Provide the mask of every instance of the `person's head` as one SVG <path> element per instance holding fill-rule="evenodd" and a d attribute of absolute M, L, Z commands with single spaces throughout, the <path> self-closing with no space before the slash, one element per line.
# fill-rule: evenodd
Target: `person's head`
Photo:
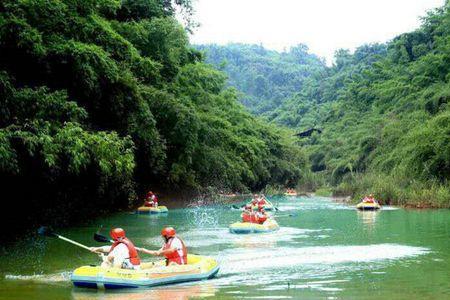
<path fill-rule="evenodd" d="M 373 194 L 369 194 L 369 197 L 372 198 L 375 196 Z"/>
<path fill-rule="evenodd" d="M 258 211 L 263 212 L 264 212 L 264 206 L 263 205 L 259 205 L 258 207 Z"/>
<path fill-rule="evenodd" d="M 161 236 L 165 239 L 166 243 L 168 240 L 176 235 L 176 232 L 174 228 L 172 227 L 166 227 L 162 229 L 161 234 Z"/>
<path fill-rule="evenodd" d="M 251 210 L 252 208 L 252 206 L 247 204 L 246 206 L 245 204 L 245 210 Z"/>
<path fill-rule="evenodd" d="M 254 199 L 253 198 L 251 202 L 253 203 L 251 204 L 256 204 L 257 203 L 257 199 L 255 198 Z"/>
<path fill-rule="evenodd" d="M 113 228 L 110 232 L 110 234 L 111 238 L 115 241 L 119 241 L 126 237 L 125 231 L 121 228 Z"/>

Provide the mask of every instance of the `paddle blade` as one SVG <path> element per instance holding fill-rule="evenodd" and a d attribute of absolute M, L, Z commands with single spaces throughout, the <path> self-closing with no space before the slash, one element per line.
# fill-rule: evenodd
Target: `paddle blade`
<path fill-rule="evenodd" d="M 50 228 L 45 226 L 41 226 L 38 230 L 38 234 L 43 236 L 52 237 L 57 237 L 57 234 L 53 232 Z"/>
<path fill-rule="evenodd" d="M 104 236 L 98 233 L 94 233 L 94 240 L 98 242 L 105 243 L 110 243 L 111 241 L 111 240 Z"/>

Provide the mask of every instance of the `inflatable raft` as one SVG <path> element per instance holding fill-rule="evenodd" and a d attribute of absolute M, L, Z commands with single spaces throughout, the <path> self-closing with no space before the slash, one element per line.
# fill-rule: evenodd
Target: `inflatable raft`
<path fill-rule="evenodd" d="M 155 214 L 164 213 L 168 213 L 168 210 L 166 206 L 151 207 L 142 206 L 137 209 L 137 213 L 142 214 Z"/>
<path fill-rule="evenodd" d="M 361 202 L 356 205 L 356 207 L 357 209 L 362 210 L 377 210 L 381 208 L 381 205 L 379 203 L 375 202 Z"/>
<path fill-rule="evenodd" d="M 165 266 L 165 261 L 159 261 L 155 263 L 143 263 L 140 270 L 131 270 L 116 268 L 103 268 L 99 266 L 83 266 L 75 269 L 71 276 L 71 280 L 76 287 L 94 288 L 117 289 L 124 288 L 135 288 L 150 287 L 192 281 L 204 280 L 212 278 L 219 272 L 219 266 L 216 260 L 210 257 L 195 255 L 188 255 L 188 264 L 182 265 Z"/>
<path fill-rule="evenodd" d="M 262 224 L 253 223 L 247 222 L 238 222 L 234 223 L 229 226 L 229 229 L 231 233 L 239 234 L 260 233 L 270 232 L 275 231 L 279 229 L 279 226 L 277 222 L 273 219 L 270 218 L 267 220 Z"/>

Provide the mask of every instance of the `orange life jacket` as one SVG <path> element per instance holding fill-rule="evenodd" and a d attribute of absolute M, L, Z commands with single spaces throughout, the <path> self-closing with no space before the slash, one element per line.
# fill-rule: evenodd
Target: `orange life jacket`
<path fill-rule="evenodd" d="M 184 243 L 180 238 L 176 237 L 173 237 L 164 245 L 163 250 L 166 250 L 172 248 L 172 243 L 175 239 L 179 239 L 182 245 L 181 254 L 180 254 L 178 250 L 175 251 L 169 254 L 165 254 L 166 260 L 166 265 L 169 265 L 170 262 L 174 262 L 180 265 L 187 264 L 187 249 Z"/>
<path fill-rule="evenodd" d="M 129 253 L 129 257 L 131 264 L 136 265 L 140 265 L 140 259 L 136 249 L 135 248 L 134 244 L 129 240 L 126 238 L 125 238 L 120 241 L 115 241 L 112 245 L 109 252 L 110 254 L 114 249 L 115 247 L 122 243 L 126 245 L 128 249 Z"/>

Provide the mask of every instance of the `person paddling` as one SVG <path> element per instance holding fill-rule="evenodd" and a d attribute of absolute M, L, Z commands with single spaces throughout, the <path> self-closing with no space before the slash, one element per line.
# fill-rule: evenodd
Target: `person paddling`
<path fill-rule="evenodd" d="M 140 259 L 137 252 L 136 248 L 132 242 L 126 237 L 125 231 L 121 228 L 115 228 L 110 231 L 110 235 L 113 240 L 114 241 L 112 245 L 105 246 L 99 247 L 91 247 L 90 250 L 95 253 L 106 253 L 107 255 L 102 264 L 102 267 L 112 267 L 128 269 L 140 269 Z"/>
<path fill-rule="evenodd" d="M 172 227 L 166 227 L 161 230 L 161 235 L 164 239 L 164 245 L 160 249 L 156 251 L 150 250 L 143 248 L 137 248 L 138 251 L 148 254 L 156 256 L 164 256 L 166 259 L 166 266 L 175 264 L 182 265 L 187 264 L 187 249 L 182 239 L 176 236 L 176 230 Z"/>
<path fill-rule="evenodd" d="M 366 196 L 363 200 L 363 202 L 368 203 L 376 203 L 376 201 L 373 194 L 369 194 L 369 196 Z"/>
<path fill-rule="evenodd" d="M 252 206 L 250 204 L 246 204 L 248 205 L 245 205 L 244 210 L 241 215 L 242 219 L 242 222 L 251 222 L 251 218 L 253 213 Z"/>
<path fill-rule="evenodd" d="M 256 214 L 256 223 L 262 224 L 266 221 L 268 217 L 265 211 L 263 206 L 261 205 L 259 206 L 258 207 L 258 212 Z"/>
<path fill-rule="evenodd" d="M 156 195 L 151 191 L 150 190 L 147 194 L 144 204 L 144 206 L 149 207 L 153 207 L 157 208 L 158 206 L 158 199 Z"/>
<path fill-rule="evenodd" d="M 267 204 L 267 203 L 266 199 L 264 195 L 260 195 L 260 197 L 258 199 L 258 206 L 263 206 Z"/>

